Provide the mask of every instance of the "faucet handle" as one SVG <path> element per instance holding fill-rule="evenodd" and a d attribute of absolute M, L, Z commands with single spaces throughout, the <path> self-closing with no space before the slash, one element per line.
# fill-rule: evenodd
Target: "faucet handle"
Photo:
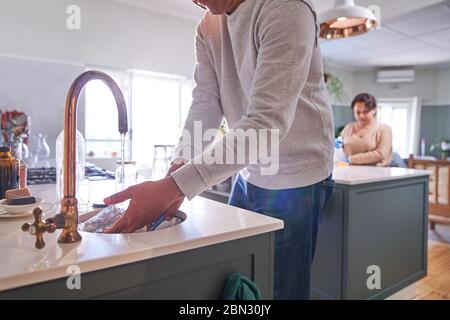
<path fill-rule="evenodd" d="M 43 238 L 43 235 L 45 232 L 52 233 L 56 230 L 56 225 L 52 223 L 45 223 L 42 219 L 42 211 L 40 208 L 36 208 L 33 210 L 34 220 L 33 224 L 26 223 L 22 225 L 22 231 L 28 232 L 32 235 L 36 236 L 36 240 L 35 245 L 37 249 L 41 249 L 45 246 L 45 242 Z"/>

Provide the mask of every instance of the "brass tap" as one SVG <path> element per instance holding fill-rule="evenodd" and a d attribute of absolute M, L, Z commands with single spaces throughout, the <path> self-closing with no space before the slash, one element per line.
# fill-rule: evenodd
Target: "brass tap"
<path fill-rule="evenodd" d="M 32 235 L 36 236 L 36 240 L 35 244 L 36 248 L 41 249 L 45 246 L 45 242 L 42 235 L 46 232 L 51 233 L 55 232 L 56 228 L 56 225 L 52 223 L 47 223 L 42 221 L 42 211 L 40 208 L 36 208 L 33 210 L 34 220 L 35 220 L 33 224 L 26 223 L 22 225 L 22 229 L 24 232 L 28 232 Z"/>
<path fill-rule="evenodd" d="M 58 243 L 71 243 L 81 241 L 82 238 L 78 231 L 78 211 L 76 195 L 76 142 L 77 112 L 78 100 L 82 90 L 89 81 L 94 80 L 101 80 L 109 87 L 115 99 L 118 112 L 118 128 L 120 133 L 124 134 L 128 132 L 127 110 L 123 94 L 118 86 L 111 77 L 104 73 L 99 71 L 92 70 L 84 73 L 75 79 L 69 90 L 66 100 L 65 106 L 64 129 L 64 196 L 61 200 L 61 212 L 54 217 L 46 220 L 47 224 L 53 225 L 58 229 L 63 229 L 61 235 L 59 236 Z M 36 247 L 40 249 L 46 244 L 42 240 L 38 246 L 36 241 Z M 40 237 L 43 237 L 41 232 Z"/>

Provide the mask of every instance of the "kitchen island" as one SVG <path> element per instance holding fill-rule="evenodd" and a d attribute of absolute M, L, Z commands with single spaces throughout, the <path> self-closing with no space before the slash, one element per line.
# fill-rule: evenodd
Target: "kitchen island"
<path fill-rule="evenodd" d="M 318 239 L 312 277 L 312 298 L 319 299 L 385 299 L 426 276 L 427 268 L 428 193 L 428 171 L 398 168 L 390 168 L 355 166 L 342 168 L 335 168 L 333 175 L 336 185 L 335 193 L 322 218 Z"/>
<path fill-rule="evenodd" d="M 273 269 L 274 231 L 283 228 L 282 221 L 198 197 L 192 201 L 185 201 L 180 209 L 187 214 L 187 219 L 180 224 L 166 229 L 149 232 L 116 235 L 82 232 L 83 241 L 72 244 L 58 244 L 57 239 L 61 230 L 43 236 L 47 245 L 41 250 L 34 248 L 35 237 L 20 230 L 22 223 L 33 221 L 32 217 L 0 219 L 0 299 L 181 299 L 220 299 L 226 277 L 233 272 L 239 272 L 252 279 L 259 288 L 264 299 L 271 299 L 273 295 Z M 114 182 L 91 182 L 91 201 L 97 202 L 114 192 Z M 32 193 L 49 201 L 57 203 L 54 185 L 32 186 Z M 45 218 L 52 216 L 56 212 L 47 212 Z"/>
<path fill-rule="evenodd" d="M 318 238 L 315 258 L 312 269 L 312 299 L 383 299 L 389 297 L 424 277 L 427 270 L 428 187 L 428 171 L 398 168 L 388 168 L 361 166 L 350 166 L 348 167 L 334 167 L 333 178 L 336 183 L 335 192 L 323 215 Z M 221 192 L 209 191 L 202 194 L 206 197 L 223 202 L 228 201 L 228 194 Z"/>

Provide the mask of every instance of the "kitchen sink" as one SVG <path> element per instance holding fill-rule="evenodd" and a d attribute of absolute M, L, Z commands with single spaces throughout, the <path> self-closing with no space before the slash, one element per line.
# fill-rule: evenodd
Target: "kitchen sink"
<path fill-rule="evenodd" d="M 109 206 L 105 208 L 93 210 L 80 215 L 79 227 L 80 231 L 95 233 L 105 233 L 103 230 L 113 225 L 115 221 L 121 217 L 124 213 L 125 209 L 117 206 Z M 150 232 L 173 227 L 178 225 L 186 220 L 187 216 L 183 211 L 178 210 L 175 215 L 171 220 L 166 220 L 164 213 L 152 224 L 138 230 L 134 232 Z"/>

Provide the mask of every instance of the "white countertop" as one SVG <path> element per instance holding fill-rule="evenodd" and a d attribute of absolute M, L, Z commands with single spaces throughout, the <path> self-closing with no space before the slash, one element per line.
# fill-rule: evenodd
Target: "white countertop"
<path fill-rule="evenodd" d="M 395 180 L 430 175 L 431 172 L 426 170 L 409 169 L 401 168 L 382 167 L 368 166 L 350 166 L 346 167 L 335 167 L 333 171 L 333 179 L 337 184 L 350 185 L 354 185 L 378 182 Z"/>
<path fill-rule="evenodd" d="M 8 219 L 0 217 L 0 291 L 60 278 L 68 277 L 67 268 L 73 265 L 77 265 L 83 273 L 148 259 L 233 240 L 278 230 L 283 228 L 283 221 L 199 197 L 196 197 L 193 201 L 185 201 L 180 209 L 186 213 L 188 217 L 182 224 L 170 228 L 151 232 L 113 235 L 107 234 L 82 233 L 83 241 L 73 244 L 58 244 L 57 240 L 60 230 L 52 234 L 44 234 L 46 245 L 41 251 L 34 247 L 35 237 L 21 230 L 21 225 L 26 222 L 32 222 L 33 217 Z M 110 182 L 91 182 L 91 201 L 100 202 L 102 198 L 114 192 L 114 184 Z M 55 188 L 54 184 L 44 186 L 34 186 L 30 188 L 34 194 L 43 198 L 47 201 L 56 202 Z M 44 219 L 54 215 L 54 211 L 46 214 Z"/>
<path fill-rule="evenodd" d="M 187 220 L 181 224 L 171 228 L 148 233 L 121 235 L 82 233 L 83 241 L 79 243 L 64 245 L 56 243 L 61 230 L 51 234 L 45 234 L 46 247 L 40 251 L 34 247 L 35 237 L 21 231 L 20 226 L 26 222 L 32 222 L 32 216 L 12 219 L 0 218 L 0 291 L 69 276 L 66 269 L 72 265 L 76 265 L 84 272 L 88 272 L 206 246 L 281 229 L 283 225 L 282 221 L 199 197 L 191 201 L 185 201 L 180 209 L 188 215 Z M 359 166 L 335 167 L 333 177 L 337 184 L 353 185 L 430 175 L 429 171 L 412 169 Z M 91 202 L 101 203 L 104 197 L 114 193 L 114 182 L 91 182 Z M 34 186 L 30 188 L 34 194 L 50 202 L 56 202 L 55 185 Z M 45 218 L 52 216 L 56 211 L 46 213 Z"/>

